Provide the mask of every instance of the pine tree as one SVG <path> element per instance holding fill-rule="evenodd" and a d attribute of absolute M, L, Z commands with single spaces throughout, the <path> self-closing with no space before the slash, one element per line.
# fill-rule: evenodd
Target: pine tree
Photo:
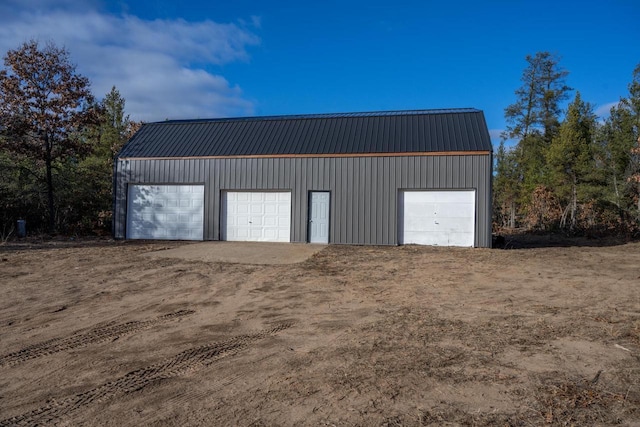
<path fill-rule="evenodd" d="M 621 224 L 629 226 L 629 221 L 640 221 L 640 157 L 638 142 L 640 135 L 640 64 L 634 71 L 632 81 L 629 86 L 629 96 L 621 99 L 619 103 L 610 109 L 610 115 L 605 121 L 598 134 L 599 152 L 599 158 L 606 176 L 606 187 L 603 198 L 614 205 Z"/>
<path fill-rule="evenodd" d="M 626 174 L 626 180 L 630 192 L 636 203 L 636 226 L 640 227 L 640 64 L 634 69 L 632 81 L 629 86 L 629 97 L 623 101 L 623 105 L 626 105 L 630 113 L 633 130 L 633 138 L 636 142 L 629 151 L 630 159 Z"/>
<path fill-rule="evenodd" d="M 640 228 L 640 137 L 639 137 L 635 146 L 631 148 L 630 152 L 631 158 L 629 171 L 627 180 L 636 203 L 636 226 Z"/>
<path fill-rule="evenodd" d="M 498 214 L 497 222 L 503 227 L 516 228 L 517 202 L 519 191 L 517 186 L 519 181 L 516 159 L 516 153 L 514 149 L 507 149 L 503 139 L 500 144 L 496 154 L 496 174 L 493 185 L 493 203 L 494 209 Z"/>
<path fill-rule="evenodd" d="M 565 80 L 569 73 L 560 67 L 559 58 L 547 52 L 538 52 L 534 56 L 528 55 L 526 59 L 528 66 L 524 69 L 521 79 L 523 85 L 515 91 L 516 97 L 516 102 L 505 109 L 505 118 L 508 124 L 505 136 L 509 139 L 514 139 L 520 141 L 536 134 L 542 136 L 544 142 L 550 143 L 557 132 L 561 110 L 560 103 L 568 98 L 569 93 L 572 89 L 565 84 Z"/>
<path fill-rule="evenodd" d="M 624 221 L 625 212 L 628 207 L 625 201 L 625 184 L 631 163 L 630 151 L 636 139 L 634 121 L 632 112 L 622 103 L 611 108 L 609 116 L 600 129 L 598 137 L 599 147 L 599 159 L 605 174 L 606 186 L 605 198 L 617 208 L 619 218 Z"/>
<path fill-rule="evenodd" d="M 132 124 L 129 118 L 129 115 L 125 115 L 125 100 L 114 85 L 111 90 L 105 97 L 102 103 L 102 113 L 100 141 L 99 146 L 104 150 L 108 150 L 112 162 L 117 153 L 128 138 L 130 130 Z"/>
<path fill-rule="evenodd" d="M 597 185 L 593 185 L 597 180 L 596 174 L 598 170 L 596 167 L 594 151 L 595 151 L 594 139 L 596 128 L 596 118 L 589 103 L 585 103 L 578 92 L 574 100 L 569 106 L 565 120 L 560 126 L 558 134 L 553 140 L 546 157 L 550 173 L 550 181 L 557 196 L 566 207 L 561 220 L 560 227 L 565 229 L 568 218 L 569 222 L 569 230 L 574 231 L 577 227 L 577 216 L 579 203 L 593 198 L 597 189 Z"/>
<path fill-rule="evenodd" d="M 548 182 L 548 173 L 546 161 L 546 153 L 553 139 L 558 132 L 562 101 L 566 100 L 571 90 L 565 83 L 568 72 L 560 67 L 558 58 L 548 52 L 538 52 L 534 56 L 528 55 L 526 59 L 528 65 L 524 70 L 521 78 L 522 86 L 515 91 L 517 101 L 505 109 L 505 118 L 508 124 L 502 138 L 515 140 L 517 144 L 512 153 L 515 158 L 511 161 L 516 170 L 510 173 L 511 185 L 506 188 L 517 190 L 516 204 L 511 211 L 522 211 L 526 214 L 534 189 Z M 497 171 L 496 180 L 500 180 L 500 171 Z"/>
<path fill-rule="evenodd" d="M 97 141 L 93 153 L 79 164 L 76 178 L 76 188 L 85 193 L 83 211 L 80 220 L 84 222 L 84 227 L 95 230 L 108 227 L 111 215 L 113 177 L 113 162 L 118 152 L 139 125 L 129 119 L 129 115 L 125 114 L 125 100 L 114 85 L 111 90 L 99 104 L 100 120 L 96 126 L 88 130 L 87 138 L 92 138 Z"/>

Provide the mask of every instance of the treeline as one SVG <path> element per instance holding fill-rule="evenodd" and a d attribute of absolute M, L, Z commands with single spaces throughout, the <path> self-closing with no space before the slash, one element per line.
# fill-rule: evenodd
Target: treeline
<path fill-rule="evenodd" d="M 640 65 L 633 71 L 628 94 L 613 107 L 605 121 L 599 121 L 593 111 L 593 107 L 566 83 L 568 72 L 560 66 L 558 58 L 545 51 L 526 58 L 527 65 L 522 74 L 522 86 L 516 90 L 516 102 L 505 109 L 505 117 L 508 124 L 495 155 L 494 197 L 494 228 L 577 233 L 640 233 Z M 139 126 L 125 114 L 125 101 L 115 87 L 99 101 L 91 93 L 89 80 L 77 73 L 66 50 L 51 43 L 41 46 L 35 41 L 29 41 L 6 54 L 0 76 L 0 239 L 13 234 L 17 219 L 25 219 L 31 232 L 58 232 L 68 233 L 109 232 L 111 224 L 113 160 L 118 151 Z"/>
<path fill-rule="evenodd" d="M 558 58 L 546 51 L 526 57 L 527 65 L 521 77 L 522 86 L 515 91 L 517 101 L 505 109 L 505 117 L 508 124 L 495 155 L 494 196 L 494 230 L 521 229 L 536 231 L 558 231 L 576 234 L 639 234 L 640 228 L 640 64 L 632 73 L 627 95 L 611 108 L 609 117 L 602 121 L 597 118 L 590 103 L 582 99 L 579 90 L 572 96 L 573 89 L 566 84 L 568 72 L 560 66 Z M 570 100 L 568 107 L 564 112 L 561 106 Z"/>
<path fill-rule="evenodd" d="M 111 225 L 113 161 L 118 151 L 141 124 L 131 121 L 125 113 L 125 101 L 115 87 L 101 100 L 96 100 L 91 92 L 89 80 L 77 73 L 75 67 L 70 61 L 68 51 L 51 43 L 41 46 L 35 41 L 29 41 L 14 50 L 9 50 L 4 58 L 4 68 L 0 72 L 0 238 L 6 238 L 14 234 L 17 219 L 25 219 L 30 232 L 97 233 L 109 233 Z"/>

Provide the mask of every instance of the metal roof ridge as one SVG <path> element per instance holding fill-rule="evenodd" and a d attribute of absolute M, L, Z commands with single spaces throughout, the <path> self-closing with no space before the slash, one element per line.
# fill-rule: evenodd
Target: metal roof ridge
<path fill-rule="evenodd" d="M 475 108 L 468 107 L 468 108 L 419 109 L 415 110 L 391 110 L 360 112 L 324 113 L 298 114 L 290 115 L 257 116 L 235 117 L 228 117 L 201 119 L 176 119 L 145 123 L 149 125 L 158 125 L 169 124 L 173 125 L 182 124 L 216 123 L 225 122 L 252 121 L 274 121 L 297 120 L 311 120 L 316 119 L 372 117 L 414 116 L 417 115 L 429 115 L 459 113 L 477 113 L 483 111 Z"/>

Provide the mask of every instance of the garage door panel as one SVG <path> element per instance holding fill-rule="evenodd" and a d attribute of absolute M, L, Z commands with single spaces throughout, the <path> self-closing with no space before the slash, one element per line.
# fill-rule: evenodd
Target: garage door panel
<path fill-rule="evenodd" d="M 127 218 L 127 239 L 153 239 L 202 240 L 204 227 L 204 185 L 129 185 L 129 192 Z"/>
<path fill-rule="evenodd" d="M 472 246 L 471 242 L 473 235 L 472 233 L 460 233 L 456 230 L 452 228 L 433 226 L 426 230 L 416 230 L 406 233 L 405 243 L 412 243 L 439 246 Z M 467 241 L 463 244 L 458 242 L 457 236 L 454 240 L 453 235 L 463 234 L 468 237 Z"/>
<path fill-rule="evenodd" d="M 454 246 L 473 246 L 475 229 L 475 190 L 462 190 L 460 191 L 403 191 L 401 210 L 402 230 L 401 243 L 409 243 L 429 245 Z"/>
<path fill-rule="evenodd" d="M 435 203 L 439 205 L 443 204 L 458 203 L 468 203 L 470 199 L 470 195 L 474 192 L 464 191 L 434 191 L 430 193 L 430 200 Z"/>
<path fill-rule="evenodd" d="M 474 214 L 474 207 L 472 204 L 458 203 L 444 203 L 434 209 L 433 208 L 434 217 L 445 217 L 464 218 L 468 218 Z"/>
<path fill-rule="evenodd" d="M 249 229 L 237 229 L 239 230 L 234 230 L 233 235 L 229 236 L 234 238 L 229 239 L 231 240 L 247 240 L 250 236 L 249 231 L 250 233 Z"/>
<path fill-rule="evenodd" d="M 435 231 L 435 226 L 433 221 L 426 221 L 420 218 L 416 218 L 410 217 L 405 220 L 404 228 L 405 234 L 409 232 L 428 232 Z"/>
<path fill-rule="evenodd" d="M 434 231 L 431 235 L 427 236 L 423 234 L 416 234 L 412 236 L 415 241 L 413 243 L 417 244 L 428 245 L 434 245 L 434 241 L 442 242 L 446 241 L 448 246 L 468 246 L 469 234 L 467 233 L 461 233 L 442 231 Z"/>
<path fill-rule="evenodd" d="M 412 244 L 431 245 L 430 240 L 431 242 L 432 237 L 427 238 L 424 232 L 420 231 L 411 231 L 405 230 L 404 235 L 404 242 L 402 243 L 408 244 Z"/>
<path fill-rule="evenodd" d="M 278 237 L 278 233 L 274 230 L 270 230 L 268 229 L 264 231 L 264 237 L 270 240 L 276 240 Z"/>
<path fill-rule="evenodd" d="M 464 230 L 468 230 L 469 221 L 468 218 L 439 218 L 434 221 L 434 230 L 442 230 L 449 233 L 463 233 L 461 232 L 469 233 L 469 231 L 462 231 Z"/>
<path fill-rule="evenodd" d="M 231 218 L 236 221 L 234 225 L 238 227 L 245 227 L 249 225 L 250 223 L 250 217 L 246 215 L 239 215 Z"/>
<path fill-rule="evenodd" d="M 268 237 L 266 231 L 261 229 L 253 228 L 249 230 L 249 236 L 251 240 L 256 241 L 260 241 L 263 239 L 268 239 Z"/>
<path fill-rule="evenodd" d="M 284 205 L 278 205 L 277 212 L 278 215 L 281 216 L 286 215 L 290 215 L 290 203 L 288 206 L 283 204 Z"/>
<path fill-rule="evenodd" d="M 224 195 L 226 202 L 224 215 L 226 222 L 223 236 L 226 240 L 245 241 L 275 241 L 290 242 L 291 197 L 289 192 L 260 192 L 228 192 Z"/>
<path fill-rule="evenodd" d="M 449 246 L 474 246 L 468 242 L 473 242 L 473 233 L 449 233 L 448 236 L 449 242 Z"/>

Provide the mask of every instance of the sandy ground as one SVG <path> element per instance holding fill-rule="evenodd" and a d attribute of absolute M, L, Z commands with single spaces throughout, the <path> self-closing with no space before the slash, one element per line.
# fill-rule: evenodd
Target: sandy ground
<path fill-rule="evenodd" d="M 328 246 L 302 263 L 287 265 L 256 265 L 151 257 L 144 254 L 185 245 L 171 242 L 82 241 L 8 244 L 0 247 L 0 425 L 268 425 L 412 426 L 429 425 L 640 425 L 640 243 L 601 246 L 605 242 L 542 242 L 529 249 L 511 241 L 509 250 L 391 247 Z"/>
<path fill-rule="evenodd" d="M 175 258 L 187 260 L 203 261 L 209 263 L 213 262 L 255 264 L 259 265 L 270 264 L 294 264 L 302 262 L 326 247 L 326 245 L 297 243 L 236 242 L 217 241 L 208 241 L 179 246 L 175 248 L 149 252 L 144 255 L 153 258 Z"/>

